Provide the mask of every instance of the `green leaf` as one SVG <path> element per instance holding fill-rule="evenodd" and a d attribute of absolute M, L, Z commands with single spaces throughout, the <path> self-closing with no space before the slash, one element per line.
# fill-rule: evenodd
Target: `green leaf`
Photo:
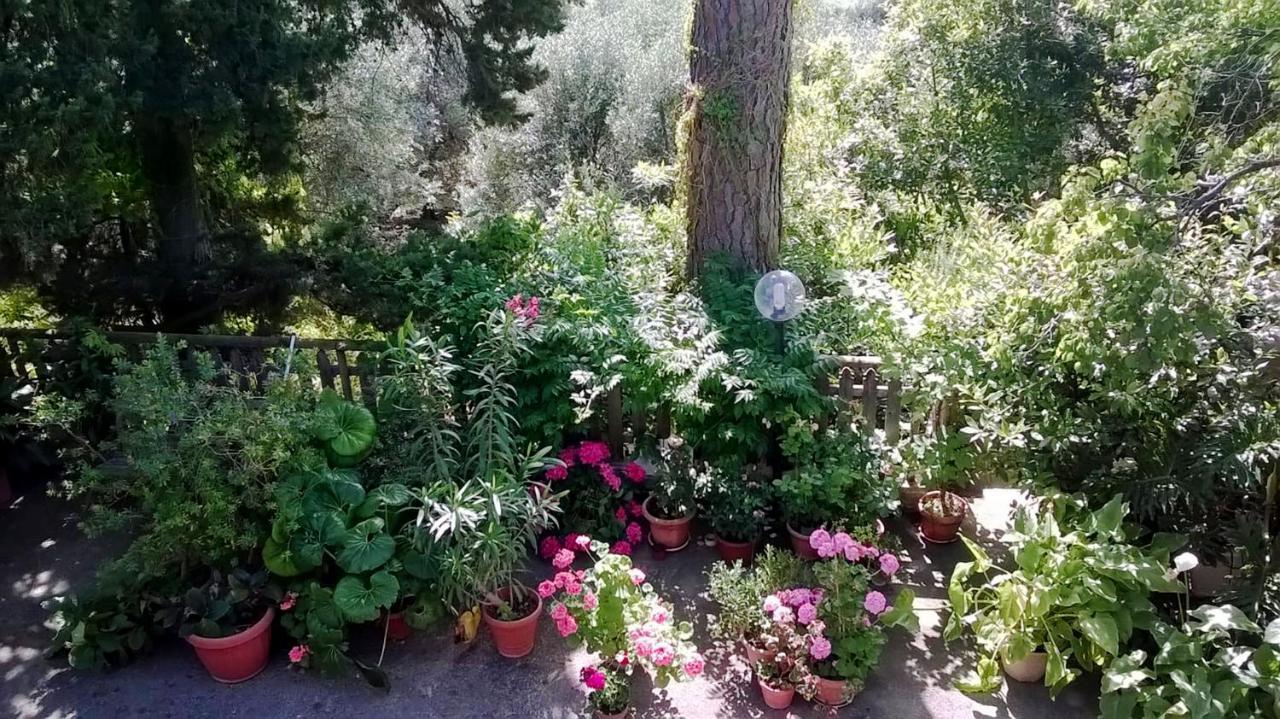
<path fill-rule="evenodd" d="M 282 577 L 290 577 L 300 575 L 303 570 L 298 567 L 286 546 L 278 542 L 273 538 L 269 538 L 265 543 L 262 554 L 264 564 L 272 573 Z"/>
<path fill-rule="evenodd" d="M 316 483 L 305 495 L 302 502 L 303 511 L 309 514 L 333 514 L 345 516 L 350 509 L 359 505 L 365 498 L 364 488 L 357 482 L 335 473 L 332 478 Z"/>
<path fill-rule="evenodd" d="M 1080 629 L 1084 635 L 1110 655 L 1115 656 L 1119 651 L 1118 629 L 1113 618 L 1106 615 L 1087 615 L 1079 618 L 1078 623 Z"/>
<path fill-rule="evenodd" d="M 337 559 L 338 565 L 348 572 L 359 573 L 370 571 L 382 566 L 392 557 L 395 551 L 395 540 L 383 530 L 383 521 L 374 517 L 361 522 L 347 531 L 343 540 Z"/>
<path fill-rule="evenodd" d="M 1100 509 L 1092 513 L 1092 523 L 1094 531 L 1104 538 L 1111 537 L 1117 534 L 1126 512 L 1122 496 L 1118 494 Z"/>
<path fill-rule="evenodd" d="M 1102 684 L 1102 693 L 1116 692 L 1135 688 L 1144 682 L 1153 678 L 1153 674 L 1143 667 L 1146 655 L 1141 651 L 1136 651 L 1128 655 L 1116 658 L 1104 674 Z"/>
<path fill-rule="evenodd" d="M 328 449 L 338 455 L 346 457 L 356 457 L 362 455 L 371 448 L 376 434 L 376 422 L 371 412 L 363 406 L 350 402 L 343 402 L 323 404 L 318 408 L 318 415 L 315 433 L 317 437 L 326 443 Z"/>
<path fill-rule="evenodd" d="M 1233 605 L 1204 605 L 1190 612 L 1191 616 L 1199 620 L 1199 623 L 1189 623 L 1193 629 L 1209 632 L 1220 631 L 1245 631 L 1255 633 L 1262 633 L 1262 628 L 1252 621 L 1237 607 Z"/>
<path fill-rule="evenodd" d="M 956 688 L 967 693 L 991 693 L 998 689 L 1000 684 L 1000 672 L 998 662 L 991 657 L 984 657 L 978 661 L 976 669 L 963 677 L 955 683 Z"/>
<path fill-rule="evenodd" d="M 334 591 L 334 600 L 344 616 L 350 621 L 355 623 L 371 621 L 377 617 L 380 608 L 388 608 L 396 601 L 399 591 L 399 583 L 390 573 L 383 571 L 371 576 L 367 582 L 359 577 L 351 576 L 343 577 L 338 583 Z"/>
<path fill-rule="evenodd" d="M 1280 646 L 1280 617 L 1268 623 L 1264 633 L 1263 641 L 1269 644 Z"/>
<path fill-rule="evenodd" d="M 965 535 L 962 534 L 959 536 L 974 559 L 975 571 L 979 573 L 986 572 L 991 566 L 991 562 L 989 557 L 985 550 Z"/>

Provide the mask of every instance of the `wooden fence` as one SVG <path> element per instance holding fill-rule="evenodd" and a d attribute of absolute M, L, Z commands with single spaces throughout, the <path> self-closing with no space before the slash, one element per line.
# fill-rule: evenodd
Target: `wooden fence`
<path fill-rule="evenodd" d="M 259 390 L 274 376 L 282 375 L 290 361 L 296 363 L 300 355 L 313 356 L 321 385 L 339 391 L 346 399 L 372 404 L 376 397 L 379 352 L 385 347 L 382 343 L 341 339 L 310 339 L 291 336 L 236 336 L 165 334 L 166 339 L 211 353 L 223 381 L 233 382 L 246 391 Z M 826 358 L 816 383 L 821 394 L 837 397 L 837 412 L 825 422 L 839 419 L 855 423 L 865 431 L 883 430 L 887 441 L 898 441 L 904 425 L 901 384 L 897 379 L 881 380 L 881 359 L 873 356 L 839 356 Z M 0 379 L 7 377 L 47 385 L 58 376 L 60 364 L 78 359 L 77 336 L 69 332 L 0 328 Z M 652 418 L 652 428 L 645 414 L 625 415 L 624 388 L 616 385 L 605 397 L 603 435 L 619 455 L 627 438 L 651 432 L 660 437 L 670 433 L 670 417 L 662 411 Z M 103 338 L 124 347 L 129 356 L 139 357 L 143 347 L 154 343 L 159 335 L 145 332 L 105 332 Z M 918 430 L 923 418 L 912 417 L 909 426 Z"/>

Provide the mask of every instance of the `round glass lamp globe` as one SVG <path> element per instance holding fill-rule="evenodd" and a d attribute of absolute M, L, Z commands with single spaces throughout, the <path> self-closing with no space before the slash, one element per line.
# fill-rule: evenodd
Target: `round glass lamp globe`
<path fill-rule="evenodd" d="M 784 270 L 775 270 L 761 277 L 755 286 L 754 295 L 755 304 L 761 315 L 767 319 L 778 322 L 790 320 L 803 310 L 806 297 L 804 285 L 794 273 Z"/>

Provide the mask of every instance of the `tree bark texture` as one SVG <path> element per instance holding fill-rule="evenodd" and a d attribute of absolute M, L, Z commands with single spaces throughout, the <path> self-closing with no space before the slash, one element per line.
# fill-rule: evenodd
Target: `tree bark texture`
<path fill-rule="evenodd" d="M 695 278 L 708 257 L 721 253 L 753 270 L 764 271 L 777 267 L 782 221 L 782 159 L 791 57 L 792 0 L 695 0 L 690 51 L 690 83 L 685 97 L 683 189 L 687 205 L 688 274 Z"/>

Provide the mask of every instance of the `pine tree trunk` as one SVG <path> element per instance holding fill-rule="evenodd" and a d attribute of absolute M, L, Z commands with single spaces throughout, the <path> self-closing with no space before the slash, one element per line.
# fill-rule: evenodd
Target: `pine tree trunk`
<path fill-rule="evenodd" d="M 777 267 L 782 222 L 782 157 L 791 55 L 792 0 L 695 0 L 690 53 L 690 85 L 686 97 L 683 179 L 687 208 L 688 274 L 695 278 L 707 257 L 722 253 L 752 270 L 768 270 Z"/>
<path fill-rule="evenodd" d="M 186 319 L 203 304 L 202 293 L 196 291 L 195 283 L 201 278 L 210 258 L 209 240 L 202 213 L 192 137 L 189 128 L 171 118 L 153 118 L 138 119 L 137 136 L 141 149 L 142 169 L 147 182 L 150 203 L 156 218 L 159 232 L 158 249 L 162 275 L 159 281 L 159 307 L 162 327 L 171 331 L 192 329 Z"/>

